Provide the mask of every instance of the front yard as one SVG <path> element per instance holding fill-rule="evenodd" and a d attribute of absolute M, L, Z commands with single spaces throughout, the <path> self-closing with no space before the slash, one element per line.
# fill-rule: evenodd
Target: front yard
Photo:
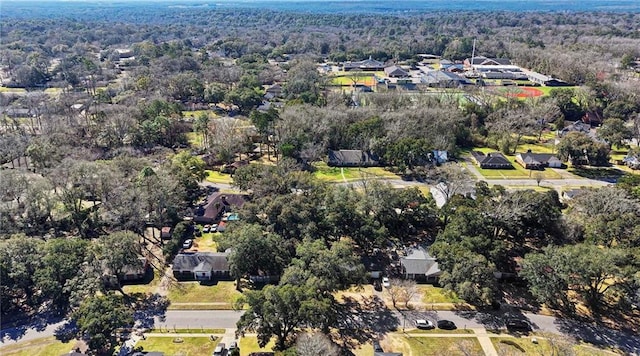
<path fill-rule="evenodd" d="M 28 341 L 21 342 L 14 344 L 7 342 L 8 346 L 3 346 L 0 350 L 0 354 L 7 356 L 57 356 L 68 353 L 72 350 L 77 340 L 72 340 L 68 342 L 64 343 L 52 337 L 47 337 Z"/>
<path fill-rule="evenodd" d="M 235 289 L 235 282 L 231 281 L 219 281 L 213 285 L 207 285 L 194 281 L 192 282 L 183 282 L 175 283 L 170 287 L 168 297 L 172 304 L 168 309 L 185 309 L 185 306 L 192 309 L 226 309 L 224 310 L 232 309 L 234 303 L 242 294 Z M 173 303 L 179 303 L 174 306 Z M 198 308 L 193 307 L 198 305 Z"/>
<path fill-rule="evenodd" d="M 482 355 L 483 351 L 478 340 L 474 337 L 415 337 L 403 336 L 403 334 L 395 333 L 397 334 L 391 334 L 384 340 L 381 343 L 382 348 L 387 352 L 394 352 L 403 353 L 403 355 L 419 355 L 423 356 L 432 355 Z"/>
<path fill-rule="evenodd" d="M 213 341 L 208 337 L 184 337 L 169 335 L 165 337 L 147 337 L 146 340 L 140 340 L 136 345 L 136 347 L 142 347 L 143 351 L 155 351 L 162 352 L 166 355 L 175 355 L 192 356 L 211 355 L 220 339 Z"/>

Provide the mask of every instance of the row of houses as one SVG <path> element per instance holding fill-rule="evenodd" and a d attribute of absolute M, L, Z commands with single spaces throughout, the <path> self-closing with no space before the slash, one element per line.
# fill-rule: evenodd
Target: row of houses
<path fill-rule="evenodd" d="M 534 153 L 529 150 L 527 152 L 515 154 L 515 162 L 516 162 L 526 169 L 540 170 L 546 167 L 555 168 L 564 168 L 565 166 L 560 159 L 558 159 L 556 155 L 547 153 Z M 512 169 L 514 168 L 510 161 L 501 153 L 497 152 L 485 153 L 477 151 L 472 151 L 471 154 L 472 160 L 479 166 L 484 169 Z"/>
<path fill-rule="evenodd" d="M 382 166 L 384 165 L 380 157 L 376 154 L 372 152 L 359 150 L 329 150 L 328 155 L 328 165 L 334 167 L 369 167 Z M 431 164 L 441 164 L 447 162 L 449 159 L 447 151 L 441 150 L 433 150 L 430 155 Z"/>

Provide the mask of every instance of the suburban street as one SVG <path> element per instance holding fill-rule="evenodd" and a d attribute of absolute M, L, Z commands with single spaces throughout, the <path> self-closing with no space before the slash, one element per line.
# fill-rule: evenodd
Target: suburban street
<path fill-rule="evenodd" d="M 571 320 L 565 320 L 554 317 L 527 313 L 522 316 L 529 320 L 536 331 L 541 331 L 555 333 L 582 340 L 598 345 L 602 344 L 617 347 L 632 355 L 640 355 L 640 338 L 634 334 L 611 330 L 604 327 Z M 154 327 L 164 329 L 206 328 L 227 329 L 227 333 L 233 332 L 242 312 L 223 310 L 168 310 L 164 317 L 156 317 Z M 413 311 L 394 312 L 398 322 L 397 331 L 403 331 L 403 325 L 408 330 L 414 328 L 414 319 L 423 318 L 435 321 L 444 319 L 453 321 L 459 329 L 497 329 L 505 327 L 502 314 L 498 313 L 483 313 L 472 311 Z M 13 344 L 17 342 L 27 341 L 54 335 L 56 329 L 65 323 L 59 322 L 39 329 L 27 328 L 17 328 L 5 329 L 1 331 L 2 339 L 0 347 Z"/>

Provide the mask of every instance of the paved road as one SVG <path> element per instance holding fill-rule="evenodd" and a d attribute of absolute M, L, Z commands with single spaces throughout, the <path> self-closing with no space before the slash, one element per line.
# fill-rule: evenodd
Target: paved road
<path fill-rule="evenodd" d="M 159 317 L 155 317 L 155 326 L 163 329 L 167 328 L 171 329 L 176 328 L 235 328 L 237 322 L 242 314 L 240 311 L 213 310 L 193 311 L 183 310 L 185 311 L 169 310 L 166 314 L 162 321 Z"/>

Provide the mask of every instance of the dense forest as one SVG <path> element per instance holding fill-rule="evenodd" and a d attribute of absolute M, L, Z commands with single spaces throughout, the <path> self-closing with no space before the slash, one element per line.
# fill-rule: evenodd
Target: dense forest
<path fill-rule="evenodd" d="M 192 237 L 196 228 L 183 220 L 207 193 L 201 182 L 212 172 L 238 161 L 253 161 L 233 172 L 233 187 L 252 196 L 240 213 L 242 219 L 219 240 L 220 248 L 231 248 L 231 274 L 239 280 L 259 272 L 281 276 L 279 283 L 245 293 L 240 302 L 249 306 L 238 326 L 242 332 L 257 332 L 261 346 L 275 335 L 278 350 L 290 349 L 299 330 L 312 327 L 328 334 L 345 350 L 351 346 L 330 330 L 343 327 L 343 307 L 333 293 L 367 281 L 360 257 L 413 244 L 428 246 L 443 272 L 438 283 L 479 308 L 503 303 L 538 311 L 542 305 L 555 311 L 629 329 L 637 328 L 640 293 L 640 177 L 628 170 L 608 187 L 588 189 L 571 201 L 561 201 L 557 191 L 511 189 L 476 181 L 456 163 L 432 164 L 432 150 L 447 150 L 458 161 L 473 147 L 487 147 L 512 155 L 525 140 L 535 143 L 589 114 L 603 118 L 595 136 L 575 132 L 558 139 L 557 154 L 569 164 L 584 156 L 588 166 L 610 166 L 612 150 L 624 148 L 640 157 L 640 84 L 637 70 L 640 53 L 639 13 L 489 13 L 451 12 L 405 15 L 369 15 L 311 14 L 262 10 L 148 7 L 120 7 L 26 14 L 13 10 L 1 12 L 0 67 L 0 289 L 3 320 L 54 310 L 77 321 L 78 334 L 88 338 L 90 347 L 105 354 L 117 343 L 113 331 L 133 323 L 133 310 L 156 297 L 125 294 L 119 281 L 125 269 L 144 255 L 158 271 L 164 271 L 186 238 Z M 318 66 L 371 58 L 384 63 L 415 66 L 426 53 L 457 62 L 472 56 L 475 41 L 475 55 L 509 59 L 520 66 L 551 75 L 574 85 L 531 100 L 495 99 L 476 86 L 434 95 L 397 90 L 358 94 L 335 88 Z M 329 150 L 352 149 L 377 152 L 390 171 L 419 185 L 436 187 L 446 199 L 442 207 L 416 187 L 398 189 L 383 181 L 364 177 L 355 185 L 323 183 L 312 172 Z M 118 322 L 95 328 L 96 310 L 105 310 Z M 164 242 L 148 231 L 165 226 L 174 227 L 172 239 Z M 265 87 L 282 84 L 282 93 L 265 107 Z M 519 276 L 513 280 L 496 280 L 495 272 Z M 460 102 L 459 92 L 483 99 Z"/>

